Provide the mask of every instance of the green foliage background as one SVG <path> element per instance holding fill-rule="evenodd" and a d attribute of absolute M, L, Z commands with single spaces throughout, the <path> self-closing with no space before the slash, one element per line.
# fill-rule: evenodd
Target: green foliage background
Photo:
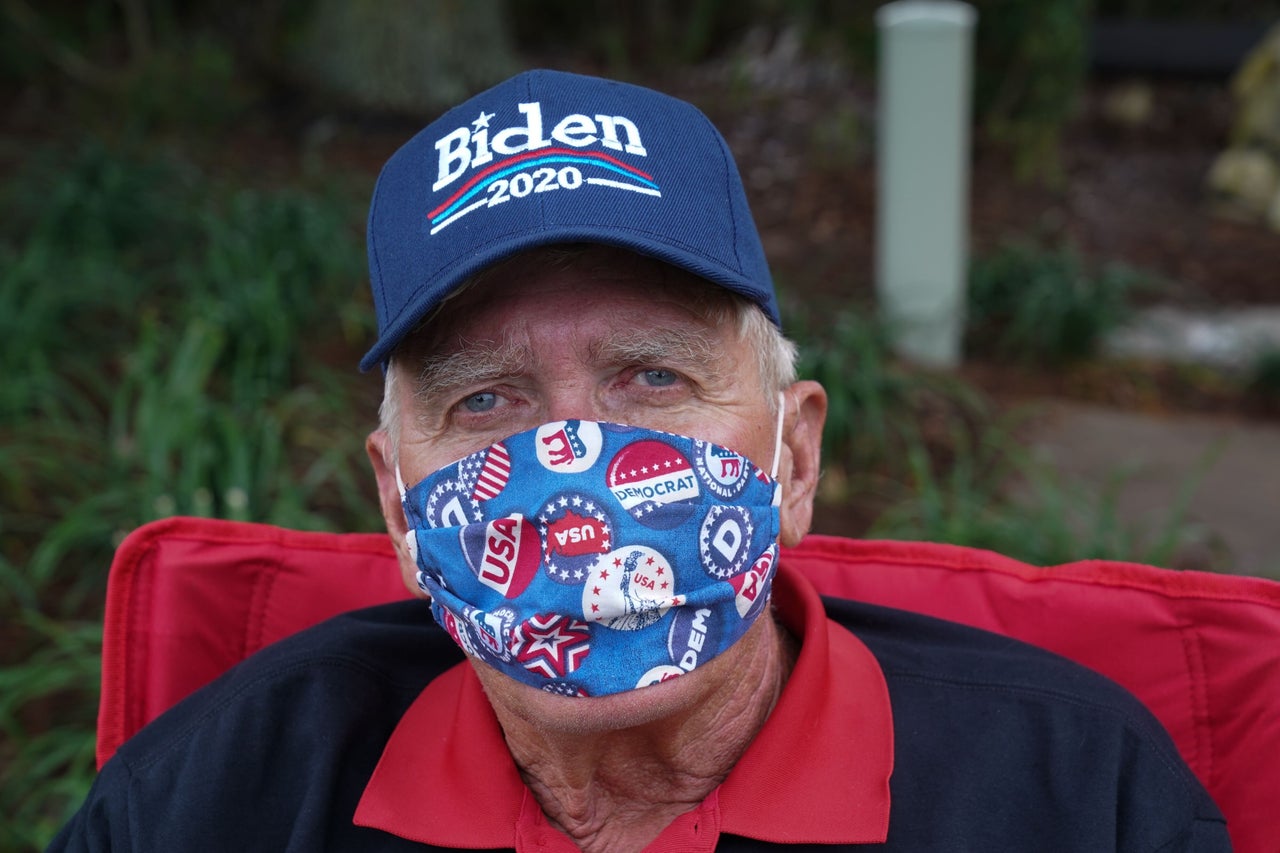
<path fill-rule="evenodd" d="M 361 457 L 362 426 L 373 423 L 376 394 L 349 369 L 358 348 L 372 333 L 363 287 L 362 201 L 331 189 L 223 187 L 193 166 L 159 151 L 93 141 L 39 152 L 5 185 L 3 240 L 0 244 L 0 360 L 7 380 L 0 386 L 0 614 L 6 640 L 0 661 L 0 849 L 41 846 L 90 781 L 103 584 L 114 546 L 126 532 L 148 520 L 175 514 L 221 516 L 310 529 L 373 530 L 379 523 Z"/>

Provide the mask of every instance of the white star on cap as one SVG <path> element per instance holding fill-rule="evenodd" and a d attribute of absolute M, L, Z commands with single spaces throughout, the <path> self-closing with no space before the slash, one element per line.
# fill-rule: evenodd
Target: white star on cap
<path fill-rule="evenodd" d="M 488 128 L 489 124 L 489 120 L 496 115 L 491 113 L 486 113 L 482 110 L 478 118 L 472 122 L 474 130 L 478 131 L 481 129 Z"/>

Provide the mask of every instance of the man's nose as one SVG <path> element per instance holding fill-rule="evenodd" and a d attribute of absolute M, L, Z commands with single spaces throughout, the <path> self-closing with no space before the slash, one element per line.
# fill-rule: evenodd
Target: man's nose
<path fill-rule="evenodd" d="M 590 382 L 576 379 L 557 383 L 549 387 L 546 399 L 545 422 L 576 420 L 605 420 L 595 390 Z"/>

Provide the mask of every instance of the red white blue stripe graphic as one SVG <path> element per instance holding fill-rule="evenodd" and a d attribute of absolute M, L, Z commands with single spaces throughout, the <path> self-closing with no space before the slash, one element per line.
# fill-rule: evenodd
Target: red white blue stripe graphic
<path fill-rule="evenodd" d="M 480 471 L 472 494 L 473 498 L 480 500 L 489 500 L 497 496 L 505 487 L 509 479 L 511 467 L 510 458 L 506 448 L 503 444 L 497 443 L 489 447 L 484 465 Z"/>
<path fill-rule="evenodd" d="M 583 152 L 565 148 L 548 148 L 513 156 L 493 165 L 473 176 L 445 201 L 427 214 L 434 233 L 472 210 L 490 203 L 487 197 L 476 199 L 497 181 L 515 173 L 552 164 L 591 166 L 618 174 L 628 180 L 619 181 L 604 177 L 586 177 L 586 183 L 613 187 L 657 196 L 661 195 L 660 188 L 651 175 L 606 154 L 598 152 Z"/>

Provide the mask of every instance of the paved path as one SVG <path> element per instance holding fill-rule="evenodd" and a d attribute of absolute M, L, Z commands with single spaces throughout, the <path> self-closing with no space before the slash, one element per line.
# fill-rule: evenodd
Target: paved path
<path fill-rule="evenodd" d="M 1194 545 L 1184 551 L 1176 563 L 1186 568 L 1201 568 L 1280 578 L 1280 426 L 1241 422 L 1231 419 L 1203 416 L 1156 417 L 1073 403 L 1045 403 L 1045 416 L 1033 438 L 1033 445 L 1060 470 L 1091 488 L 1102 489 L 1121 471 L 1126 474 L 1119 500 L 1121 519 L 1157 527 L 1168 515 L 1183 486 L 1200 471 L 1201 480 L 1190 505 L 1188 521 L 1198 527 Z"/>

